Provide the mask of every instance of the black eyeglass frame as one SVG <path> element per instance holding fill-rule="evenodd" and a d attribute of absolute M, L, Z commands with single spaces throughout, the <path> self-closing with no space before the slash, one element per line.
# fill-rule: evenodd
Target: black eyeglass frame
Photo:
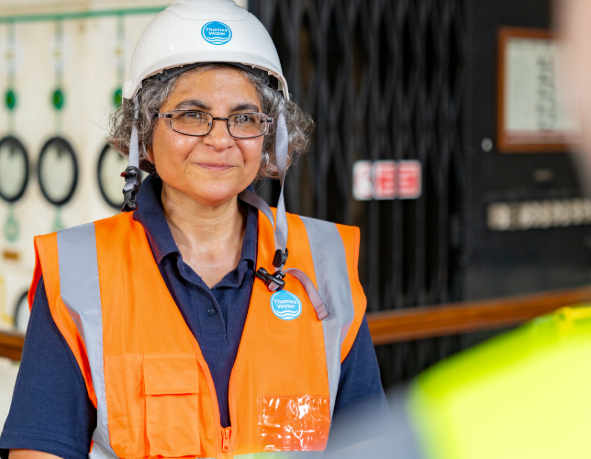
<path fill-rule="evenodd" d="M 186 109 L 179 109 L 164 113 L 157 112 L 152 116 L 156 119 L 164 118 L 170 120 L 170 127 L 173 131 L 183 135 L 198 137 L 203 137 L 208 135 L 211 131 L 215 120 L 225 121 L 226 123 L 229 134 L 234 138 L 239 139 L 252 139 L 267 135 L 269 126 L 274 120 L 263 113 L 251 113 L 253 112 L 238 113 L 234 114 L 227 118 L 215 117 L 209 113 L 198 110 Z M 209 129 L 207 133 L 199 135 L 193 134 L 187 134 L 174 129 L 172 125 L 172 120 L 174 112 L 192 112 L 205 114 L 211 117 L 211 121 L 209 124 Z M 231 134 L 229 119 L 235 116 L 239 116 L 241 115 L 259 115 L 265 118 L 265 127 L 264 132 L 256 136 L 250 137 L 237 137 Z"/>

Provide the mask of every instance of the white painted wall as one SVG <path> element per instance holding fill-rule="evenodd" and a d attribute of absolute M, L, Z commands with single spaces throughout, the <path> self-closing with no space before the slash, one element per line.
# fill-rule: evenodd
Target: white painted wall
<path fill-rule="evenodd" d="M 8 415 L 10 407 L 10 404 L 17 375 L 18 371 L 18 364 L 5 359 L 0 359 L 0 431 L 3 429 L 4 423 Z"/>
<path fill-rule="evenodd" d="M 56 209 L 42 197 L 37 179 L 35 166 L 43 144 L 55 134 L 54 110 L 51 105 L 50 96 L 55 88 L 54 65 L 52 58 L 55 24 L 51 21 L 15 23 L 17 57 L 16 88 L 18 100 L 15 116 L 15 133 L 27 148 L 33 168 L 25 196 L 16 204 L 15 211 L 21 230 L 20 239 L 12 244 L 5 239 L 3 229 L 9 206 L 0 200 L 0 327 L 11 328 L 10 320 L 17 300 L 30 284 L 34 265 L 33 236 L 51 232 Z M 66 104 L 63 110 L 63 134 L 73 146 L 78 156 L 80 172 L 78 188 L 73 200 L 62 209 L 62 220 L 68 226 L 74 226 L 110 216 L 116 212 L 104 202 L 100 194 L 96 177 L 96 167 L 99 154 L 104 145 L 113 93 L 117 86 L 117 69 L 115 51 L 117 40 L 116 17 L 101 17 L 81 20 L 68 20 L 63 22 L 63 35 L 65 55 L 64 84 Z M 166 6 L 171 0 L 0 0 L 0 16 L 31 14 L 50 14 L 61 12 Z M 0 360 L 0 428 L 7 414 L 17 369 L 14 364 Z M 7 26 L 0 23 L 0 138 L 7 134 L 8 118 L 4 103 L 4 93 L 7 87 L 7 74 L 4 54 L 7 44 Z M 125 16 L 125 41 L 127 68 L 137 40 L 153 14 Z M 19 254 L 19 261 L 6 259 L 3 255 L 6 251 Z M 246 7 L 246 0 L 237 0 L 240 6 Z"/>
<path fill-rule="evenodd" d="M 5 16 L 9 15 L 32 14 L 51 14 L 60 12 L 83 11 L 89 10 L 126 8 L 153 7 L 165 6 L 173 2 L 170 0 L 0 0 L 0 15 Z M 234 0 L 236 4 L 247 9 L 247 0 Z"/>
<path fill-rule="evenodd" d="M 113 215 L 114 211 L 104 202 L 100 194 L 96 177 L 96 165 L 99 154 L 104 145 L 113 93 L 117 87 L 117 70 L 115 52 L 117 37 L 115 16 L 80 20 L 63 21 L 64 63 L 63 87 L 67 101 L 63 109 L 62 135 L 70 141 L 78 156 L 80 173 L 78 187 L 72 201 L 62 207 L 62 220 L 66 226 L 74 226 Z M 15 113 L 15 132 L 27 148 L 34 167 L 43 144 L 55 134 L 55 112 L 49 100 L 56 84 L 54 65 L 51 55 L 54 44 L 55 22 L 15 23 L 17 51 L 16 88 L 18 103 Z M 8 243 L 0 233 L 0 275 L 5 278 L 6 290 L 5 311 L 11 311 L 17 296 L 28 287 L 34 265 L 33 236 L 51 232 L 56 212 L 56 208 L 43 198 L 33 169 L 25 196 L 15 206 L 16 217 L 21 227 L 20 239 L 14 243 Z M 152 14 L 125 17 L 125 41 L 128 60 L 131 56 L 134 45 L 145 26 L 152 18 Z M 0 106 L 0 136 L 5 136 L 8 124 L 8 111 Z M 6 71 L 0 67 L 0 93 L 4 93 L 7 83 Z M 6 25 L 0 25 L 0 50 L 6 47 Z M 0 226 L 6 221 L 8 207 L 5 203 L 0 203 Z M 20 261 L 5 259 L 2 255 L 6 250 L 20 254 Z"/>

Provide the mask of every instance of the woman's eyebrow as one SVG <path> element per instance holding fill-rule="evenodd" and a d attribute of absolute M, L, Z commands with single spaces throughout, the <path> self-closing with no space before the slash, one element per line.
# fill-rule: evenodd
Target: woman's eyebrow
<path fill-rule="evenodd" d="M 232 112 L 241 112 L 245 111 L 250 112 L 259 112 L 260 108 L 256 105 L 251 103 L 243 103 L 236 106 L 232 109 Z"/>
<path fill-rule="evenodd" d="M 210 111 L 211 107 L 204 102 L 196 99 L 192 99 L 188 100 L 185 100 L 179 103 L 174 109 L 197 109 L 205 111 Z M 247 103 L 241 103 L 237 105 L 232 108 L 231 112 L 259 112 L 260 108 L 255 104 L 246 102 Z"/>
<path fill-rule="evenodd" d="M 211 107 L 209 106 L 205 103 L 199 100 L 192 99 L 190 100 L 186 100 L 179 103 L 175 108 L 176 109 L 184 109 L 191 108 L 200 109 L 206 111 L 211 110 Z"/>

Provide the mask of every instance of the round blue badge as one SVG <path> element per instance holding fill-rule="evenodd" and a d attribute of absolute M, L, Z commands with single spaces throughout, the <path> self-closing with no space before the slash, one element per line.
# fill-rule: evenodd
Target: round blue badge
<path fill-rule="evenodd" d="M 214 45 L 222 45 L 228 43 L 232 38 L 232 32 L 230 28 L 225 24 L 221 22 L 216 21 L 212 21 L 204 25 L 202 29 L 202 37 L 208 42 Z"/>
<path fill-rule="evenodd" d="M 288 321 L 296 319 L 301 315 L 302 309 L 302 303 L 298 297 L 287 291 L 283 290 L 274 293 L 271 297 L 270 303 L 273 313 L 280 319 Z"/>

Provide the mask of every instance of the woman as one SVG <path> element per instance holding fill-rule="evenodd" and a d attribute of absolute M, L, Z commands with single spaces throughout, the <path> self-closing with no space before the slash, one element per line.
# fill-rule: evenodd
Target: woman
<path fill-rule="evenodd" d="M 32 316 L 13 402 L 0 445 L 14 459 L 53 456 L 66 458 L 99 457 L 222 457 L 269 452 L 285 452 L 334 450 L 377 437 L 365 418 L 350 428 L 361 407 L 372 407 L 372 418 L 388 422 L 389 415 L 364 314 L 365 298 L 356 276 L 359 230 L 284 213 L 282 198 L 275 214 L 248 186 L 259 176 L 279 177 L 282 184 L 287 166 L 306 148 L 311 122 L 290 99 L 275 49 L 267 32 L 255 18 L 228 0 L 183 0 L 172 5 L 149 24 L 136 49 L 122 109 L 114 115 L 111 144 L 129 156 L 124 209 L 129 212 L 108 219 L 35 239 L 38 261 L 31 292 Z M 152 173 L 139 188 L 139 163 Z"/>

